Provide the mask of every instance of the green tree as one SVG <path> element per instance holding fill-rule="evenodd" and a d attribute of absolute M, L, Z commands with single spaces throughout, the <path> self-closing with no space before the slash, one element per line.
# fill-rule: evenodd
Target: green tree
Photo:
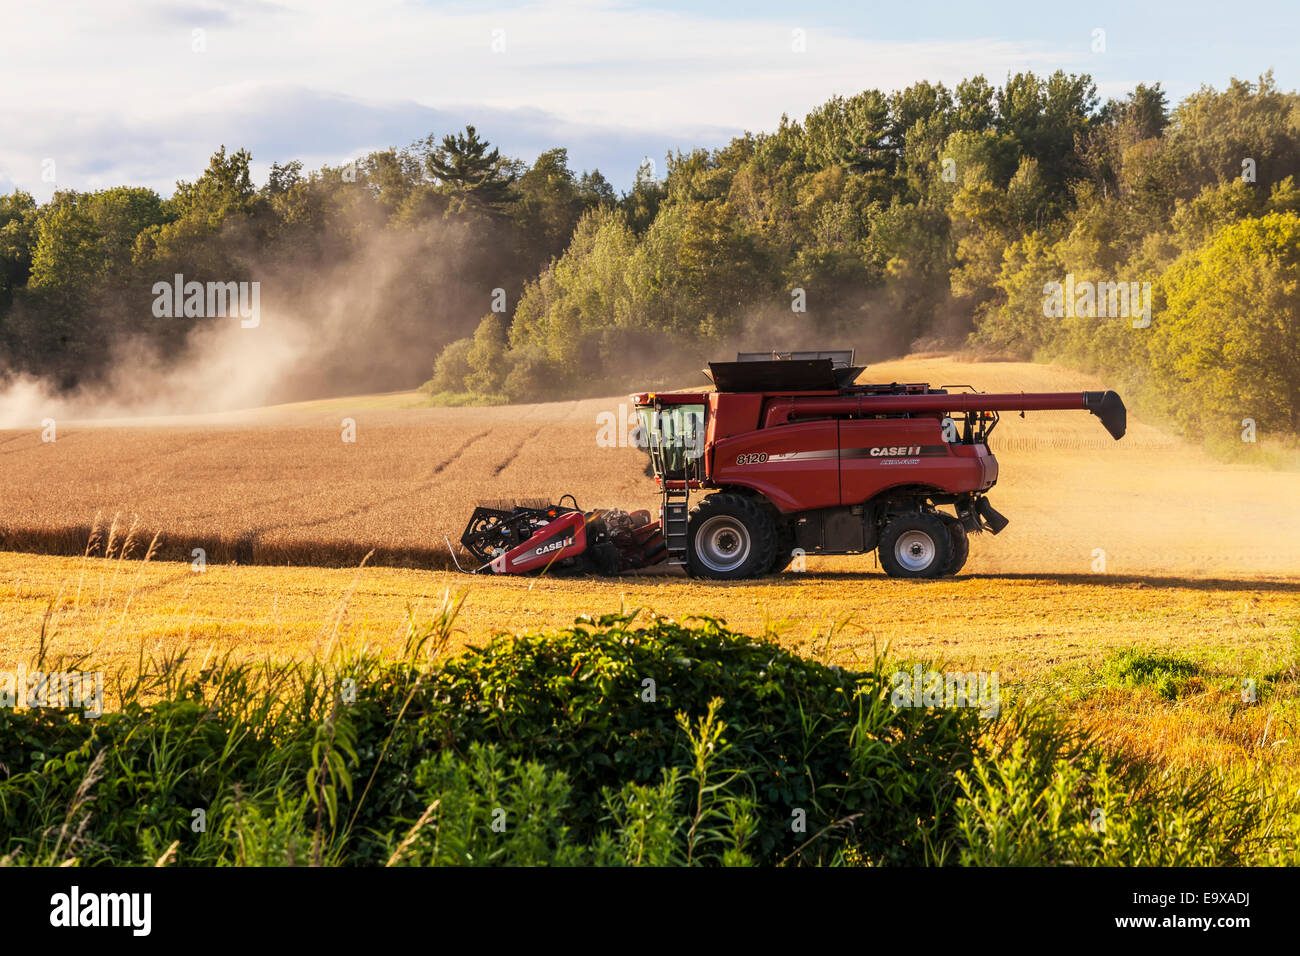
<path fill-rule="evenodd" d="M 280 195 L 286 192 L 302 180 L 302 162 L 295 160 L 283 165 L 274 161 L 269 172 L 267 184 L 263 189 L 263 194 L 269 197 Z"/>
<path fill-rule="evenodd" d="M 424 386 L 425 390 L 434 393 L 459 393 L 466 390 L 466 380 L 470 374 L 469 354 L 474 344 L 472 338 L 468 337 L 450 342 L 439 354 L 435 362 L 433 376 Z"/>
<path fill-rule="evenodd" d="M 31 194 L 16 189 L 13 194 L 0 196 L 0 310 L 7 306 L 15 289 L 26 284 L 30 275 L 33 254 L 38 228 L 38 208 Z"/>
<path fill-rule="evenodd" d="M 472 392 L 485 395 L 501 394 L 508 371 L 506 356 L 508 338 L 506 321 L 500 314 L 490 313 L 483 317 L 473 336 L 471 344 L 464 357 L 470 371 L 465 379 L 465 387 Z"/>
<path fill-rule="evenodd" d="M 1233 79 L 1223 92 L 1205 87 L 1183 100 L 1175 113 L 1168 146 L 1177 155 L 1182 197 L 1195 196 L 1203 187 L 1223 179 L 1241 178 L 1249 165 L 1258 183 L 1268 185 L 1300 171 L 1300 96 L 1279 91 L 1270 70 L 1254 83 Z"/>
<path fill-rule="evenodd" d="M 1225 435 L 1237 430 L 1243 417 L 1253 418 L 1261 429 L 1274 428 L 1300 434 L 1300 214 L 1273 213 L 1223 226 L 1206 245 L 1177 262 L 1163 278 L 1166 306 L 1152 324 L 1152 366 L 1175 418 L 1188 427 Z"/>
<path fill-rule="evenodd" d="M 512 185 L 518 177 L 518 169 L 486 141 L 480 139 L 474 126 L 469 124 L 462 133 L 444 135 L 440 145 L 434 146 L 432 135 L 426 139 L 425 167 L 443 190 L 453 197 L 459 208 L 465 207 L 488 214 L 501 215 L 512 198 Z"/>
<path fill-rule="evenodd" d="M 653 163 L 647 158 L 639 166 L 634 179 L 633 187 L 621 199 L 619 204 L 627 222 L 633 231 L 639 234 L 643 233 L 655 219 L 661 204 L 668 194 L 664 182 L 656 178 Z"/>
<path fill-rule="evenodd" d="M 991 128 L 996 120 L 995 91 L 982 74 L 961 82 L 956 86 L 956 101 L 954 107 L 952 121 L 955 130 L 977 133 L 981 133 Z"/>
<path fill-rule="evenodd" d="M 847 99 L 835 96 L 807 115 L 804 124 L 805 161 L 810 168 L 819 169 L 834 164 L 859 174 L 869 174 L 881 179 L 891 174 L 896 164 L 896 155 L 890 138 L 893 128 L 888 98 L 878 90 L 868 90 Z"/>
<path fill-rule="evenodd" d="M 1096 88 L 1089 75 L 1068 75 L 1058 70 L 1045 80 L 1027 72 L 1011 76 L 997 95 L 998 109 L 998 129 L 1012 136 L 1024 152 L 1039 162 L 1041 171 L 1055 201 L 1063 202 L 1066 196 L 1065 183 L 1082 172 L 1083 165 L 1076 151 L 1076 140 L 1086 134 L 1092 123 L 1097 106 Z"/>
<path fill-rule="evenodd" d="M 578 195 L 583 204 L 587 208 L 602 204 L 611 206 L 615 204 L 618 198 L 612 186 L 598 169 L 594 169 L 589 172 L 584 171 L 578 181 Z"/>
<path fill-rule="evenodd" d="M 551 359 L 568 367 L 597 358 L 592 352 L 593 335 L 608 325 L 633 325 L 649 319 L 647 313 L 636 313 L 633 298 L 633 275 L 638 273 L 637 242 L 621 213 L 604 207 L 584 214 L 567 249 L 536 280 L 526 286 L 516 311 L 510 333 L 512 347 L 517 349 L 531 343 L 541 344 Z M 642 273 L 643 295 L 652 300 L 661 289 Z"/>
<path fill-rule="evenodd" d="M 227 156 L 224 144 L 210 159 L 207 169 L 194 183 L 180 181 L 169 204 L 177 218 L 199 221 L 214 229 L 233 216 L 251 214 L 256 204 L 256 191 L 252 183 L 250 170 L 251 154 L 243 148 Z"/>
<path fill-rule="evenodd" d="M 1058 332 L 1058 321 L 1044 315 L 1045 285 L 1063 280 L 1064 269 L 1056 250 L 1043 234 L 1032 232 L 1007 247 L 1001 262 L 997 283 L 1001 296 L 1000 304 L 986 310 L 971 337 L 972 344 L 979 348 L 1030 358 L 1053 345 Z"/>
<path fill-rule="evenodd" d="M 34 288 L 86 288 L 109 277 L 121 277 L 129 274 L 134 243 L 141 232 L 162 223 L 165 217 L 163 202 L 151 189 L 118 187 L 93 193 L 59 192 L 43 207 L 37 221 L 37 238 L 32 258 L 31 283 Z"/>
<path fill-rule="evenodd" d="M 542 153 L 529 169 L 518 180 L 516 190 L 518 198 L 512 212 L 522 236 L 522 254 L 537 268 L 562 251 L 571 236 L 585 205 L 578 183 L 568 165 L 567 149 L 557 148 Z"/>
<path fill-rule="evenodd" d="M 175 194 L 164 203 L 165 222 L 149 226 L 137 235 L 134 247 L 134 261 L 158 276 L 172 272 L 228 276 L 245 270 L 245 263 L 250 257 L 250 248 L 263 240 L 252 227 L 252 218 L 263 208 L 262 201 L 252 183 L 250 171 L 251 155 L 242 149 L 227 155 L 224 144 L 210 159 L 207 169 L 194 183 L 178 181 Z"/>

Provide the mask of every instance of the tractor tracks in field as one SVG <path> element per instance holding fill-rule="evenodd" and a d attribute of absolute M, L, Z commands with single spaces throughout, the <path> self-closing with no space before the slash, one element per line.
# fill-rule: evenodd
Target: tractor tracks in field
<path fill-rule="evenodd" d="M 528 436 L 518 443 L 505 460 L 496 466 L 492 475 L 493 478 L 499 477 L 503 471 L 513 463 L 518 458 L 520 453 L 525 446 L 538 437 L 546 430 L 547 426 L 543 425 L 535 430 Z"/>
<path fill-rule="evenodd" d="M 480 432 L 463 442 L 459 448 L 433 468 L 427 477 L 418 484 L 401 492 L 364 502 L 343 511 L 311 520 L 297 520 L 282 522 L 278 524 L 254 527 L 248 534 L 256 541 L 257 537 L 279 530 L 317 527 L 337 521 L 355 517 L 380 507 L 419 495 L 432 489 L 443 472 L 454 464 L 475 444 L 491 434 L 491 429 Z"/>
<path fill-rule="evenodd" d="M 11 455 L 37 451 L 47 445 L 54 445 L 56 442 L 44 442 L 40 437 L 40 429 L 33 429 L 27 432 L 20 433 L 0 442 L 0 446 L 10 444 L 25 438 L 31 439 L 32 445 L 22 445 L 4 451 L 0 451 L 0 455 Z M 80 431 L 62 431 L 56 434 L 58 443 L 65 443 L 70 439 L 80 437 Z"/>
<path fill-rule="evenodd" d="M 432 472 L 428 481 L 418 490 L 426 490 L 432 487 L 436 478 L 446 469 L 457 462 L 471 446 L 491 434 L 491 429 L 479 433 L 468 440 L 449 458 L 437 466 Z"/>
<path fill-rule="evenodd" d="M 504 471 L 516 461 L 526 446 L 549 430 L 553 429 L 558 425 L 565 425 L 569 423 L 569 417 L 580 408 L 582 400 L 575 400 L 570 403 L 570 407 L 564 414 L 554 418 L 549 417 L 516 445 L 502 462 L 496 465 L 492 472 L 492 479 L 500 477 Z M 535 413 L 531 417 L 535 417 Z"/>

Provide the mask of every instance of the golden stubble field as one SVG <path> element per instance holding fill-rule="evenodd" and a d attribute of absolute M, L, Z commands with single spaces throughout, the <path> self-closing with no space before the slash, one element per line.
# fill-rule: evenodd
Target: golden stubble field
<path fill-rule="evenodd" d="M 999 668 L 1009 679 L 1097 661 L 1113 650 L 1138 645 L 1161 653 L 1211 648 L 1217 653 L 1250 655 L 1273 647 L 1285 652 L 1300 619 L 1300 581 L 1130 577 L 1119 575 L 964 575 L 944 581 L 895 581 L 873 571 L 825 570 L 731 583 L 693 581 L 677 575 L 628 575 L 616 579 L 578 578 L 468 577 L 453 572 L 390 568 L 339 569 L 213 565 L 201 574 L 180 563 L 124 561 L 0 553 L 0 646 L 11 659 L 26 660 L 44 643 L 48 655 L 87 656 L 107 667 L 132 664 L 140 654 L 210 651 L 257 659 L 319 653 L 337 639 L 392 650 L 400 648 L 410 620 L 428 621 L 448 598 L 463 597 L 453 650 L 503 632 L 535 631 L 571 624 L 578 616 L 635 608 L 681 619 L 694 615 L 716 615 L 746 634 L 769 634 L 845 666 L 867 661 L 887 644 L 895 656 L 941 660 L 953 666 Z"/>

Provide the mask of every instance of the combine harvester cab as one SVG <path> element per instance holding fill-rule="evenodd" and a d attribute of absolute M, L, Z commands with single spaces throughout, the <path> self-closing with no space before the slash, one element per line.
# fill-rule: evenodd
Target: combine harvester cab
<path fill-rule="evenodd" d="M 999 533 L 1009 523 L 985 497 L 998 479 L 998 464 L 987 443 L 1002 411 L 1090 410 L 1116 440 L 1126 433 L 1126 409 L 1116 392 L 988 394 L 932 388 L 927 384 L 858 385 L 852 350 L 834 352 L 741 354 L 736 362 L 709 364 L 713 391 L 644 393 L 633 396 L 662 498 L 660 518 L 668 560 L 694 576 L 724 580 L 754 577 L 784 569 L 796 554 L 857 554 L 875 551 L 890 576 L 931 578 L 956 574 L 967 560 L 969 533 Z M 691 508 L 692 493 L 710 492 Z"/>

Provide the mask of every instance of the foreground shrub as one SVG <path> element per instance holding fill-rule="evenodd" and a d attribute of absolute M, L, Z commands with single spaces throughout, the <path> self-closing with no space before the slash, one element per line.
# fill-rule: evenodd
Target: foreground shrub
<path fill-rule="evenodd" d="M 197 671 L 178 658 L 142 672 L 120 691 L 121 707 L 93 721 L 76 711 L 0 709 L 0 856 L 12 863 L 300 865 L 616 865 L 1130 863 L 1239 862 L 1258 850 L 1269 816 L 1240 786 L 1162 774 L 1100 751 L 1056 719 L 1021 711 L 983 720 L 975 708 L 893 707 L 886 661 L 858 673 L 829 667 L 705 618 L 685 623 L 613 614 L 547 635 L 504 636 L 445 661 L 435 662 L 451 631 L 454 608 L 412 636 L 401 661 L 338 653 L 327 662 L 251 665 L 227 660 Z"/>

